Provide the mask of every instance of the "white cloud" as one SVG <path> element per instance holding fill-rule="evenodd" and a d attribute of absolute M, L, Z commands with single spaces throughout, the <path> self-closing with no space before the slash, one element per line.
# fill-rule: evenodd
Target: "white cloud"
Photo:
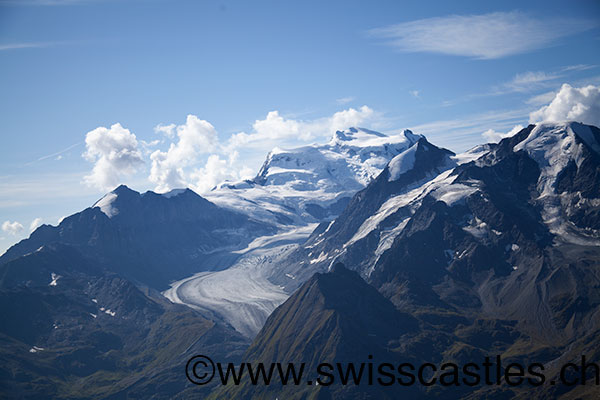
<path fill-rule="evenodd" d="M 348 96 L 350 97 L 345 97 L 337 99 L 336 100 L 337 103 L 340 104 L 347 104 L 355 100 L 356 98 L 352 96 Z"/>
<path fill-rule="evenodd" d="M 31 233 L 32 232 L 40 226 L 42 225 L 42 218 L 38 218 L 40 217 L 36 218 L 31 222 L 29 229 Z"/>
<path fill-rule="evenodd" d="M 157 146 L 161 143 L 161 140 L 157 139 L 151 141 L 139 140 L 141 147 L 142 152 L 145 157 L 152 153 L 156 147 Z"/>
<path fill-rule="evenodd" d="M 496 143 L 503 139 L 503 138 L 510 137 L 514 135 L 523 129 L 523 125 L 515 125 L 509 132 L 505 133 L 498 132 L 490 128 L 481 135 L 486 139 L 487 142 L 492 142 Z"/>
<path fill-rule="evenodd" d="M 166 135 L 167 137 L 172 138 L 174 137 L 176 132 L 175 132 L 177 127 L 176 124 L 170 124 L 166 125 L 160 124 L 153 129 L 157 133 L 162 133 Z"/>
<path fill-rule="evenodd" d="M 336 131 L 359 125 L 371 120 L 377 115 L 372 109 L 365 105 L 357 109 L 352 108 L 334 113 L 332 117 L 319 120 L 317 120 L 312 124 L 311 129 L 317 136 L 322 136 L 329 137 Z"/>
<path fill-rule="evenodd" d="M 12 221 L 6 220 L 2 225 L 2 230 L 12 235 L 16 235 L 20 233 L 24 230 L 24 228 L 22 224 L 16 221 L 10 222 Z"/>
<path fill-rule="evenodd" d="M 542 71 L 529 71 L 527 72 L 517 74 L 512 80 L 504 84 L 505 91 L 512 92 L 526 92 L 543 87 L 545 87 L 553 81 L 559 78 L 559 75 Z"/>
<path fill-rule="evenodd" d="M 546 90 L 548 91 L 537 95 L 525 100 L 525 103 L 534 106 L 544 105 L 548 103 L 553 99 L 556 92 L 547 90 L 551 89 L 555 90 L 560 86 L 559 79 L 565 82 L 568 77 L 580 71 L 596 68 L 594 65 L 573 65 L 556 69 L 553 71 L 529 71 L 518 73 L 510 80 L 502 83 L 491 86 L 489 91 L 468 94 L 451 100 L 445 100 L 442 106 L 452 106 L 463 102 L 470 101 L 491 96 L 498 96 L 517 93 L 524 94 Z M 579 85 L 585 85 L 600 82 L 600 77 L 588 78 L 577 81 Z"/>
<path fill-rule="evenodd" d="M 409 91 L 409 95 L 410 93 L 413 97 L 417 98 L 420 98 L 420 92 L 417 90 L 411 90 L 413 91 Z"/>
<path fill-rule="evenodd" d="M 454 15 L 422 19 L 376 29 L 370 31 L 371 35 L 387 40 L 389 44 L 404 52 L 425 52 L 464 56 L 482 59 L 494 59 L 527 52 L 552 45 L 560 38 L 582 32 L 597 26 L 597 23 L 591 20 L 562 18 L 548 19 L 536 19 L 517 12 L 497 12 L 481 15 Z"/>
<path fill-rule="evenodd" d="M 217 133 L 214 127 L 208 122 L 193 115 L 188 115 L 185 124 L 179 126 L 169 125 L 165 126 L 161 125 L 157 126 L 155 130 L 172 136 L 176 134 L 177 142 L 171 144 L 167 151 L 156 150 L 151 155 L 152 165 L 149 180 L 156 185 L 156 192 L 164 192 L 177 187 L 186 187 L 188 182 L 184 168 L 197 163 L 201 155 L 215 151 L 218 147 Z"/>
<path fill-rule="evenodd" d="M 576 65 L 570 65 L 562 68 L 562 71 L 583 71 L 593 69 L 597 67 L 597 65 L 583 64 L 578 64 Z"/>
<path fill-rule="evenodd" d="M 155 131 L 164 135 L 171 144 L 167 151 L 156 150 L 150 156 L 152 163 L 149 180 L 155 184 L 155 191 L 164 192 L 174 188 L 189 187 L 200 193 L 206 192 L 225 180 L 236 181 L 253 177 L 268 151 L 272 150 L 275 146 L 297 146 L 317 140 L 329 139 L 335 131 L 353 126 L 359 126 L 375 119 L 380 115 L 365 105 L 357 109 L 349 108 L 335 113 L 331 116 L 312 120 L 300 120 L 283 116 L 277 111 L 270 111 L 265 118 L 254 122 L 250 133 L 242 132 L 231 135 L 226 144 L 220 144 L 215 128 L 208 122 L 204 121 L 193 115 L 188 115 L 186 123 L 178 126 L 174 124 L 158 125 Z M 239 157 L 241 151 L 244 156 L 242 161 Z"/>
<path fill-rule="evenodd" d="M 279 111 L 270 111 L 264 120 L 256 120 L 253 125 L 254 132 L 249 134 L 242 132 L 232 135 L 228 142 L 234 147 L 238 147 L 266 140 L 278 140 L 292 137 L 293 138 L 299 137 L 310 140 L 311 132 L 300 132 L 301 124 L 297 120 L 287 119 L 279 115 Z"/>
<path fill-rule="evenodd" d="M 229 147 L 234 149 L 245 147 L 261 148 L 267 151 L 276 146 L 285 146 L 293 143 L 306 142 L 317 139 L 329 138 L 337 130 L 345 129 L 352 126 L 360 125 L 372 120 L 377 116 L 376 112 L 367 106 L 363 106 L 358 109 L 350 108 L 335 113 L 330 117 L 307 121 L 289 119 L 281 116 L 278 111 L 272 111 L 268 113 L 265 119 L 254 121 L 252 133 L 242 132 L 232 135 L 229 141 Z"/>
<path fill-rule="evenodd" d="M 549 105 L 545 106 L 530 114 L 530 123 L 546 121 L 553 122 L 559 122 L 571 120 L 593 125 L 600 126 L 600 87 L 592 85 L 578 88 L 570 86 L 569 84 L 563 84 L 561 88 Z"/>
<path fill-rule="evenodd" d="M 89 185 L 104 190 L 109 190 L 118 185 L 123 176 L 127 176 L 133 174 L 143 163 L 141 153 L 138 148 L 138 143 L 135 135 L 128 130 L 124 128 L 118 122 L 109 128 L 101 127 L 97 128 L 87 133 L 85 141 L 87 150 L 83 155 L 89 162 L 94 162 L 94 166 L 91 174 L 84 177 L 84 181 Z"/>
<path fill-rule="evenodd" d="M 237 160 L 238 153 L 234 152 L 228 160 L 222 159 L 218 154 L 213 154 L 209 156 L 204 167 L 194 170 L 190 175 L 192 182 L 191 186 L 193 190 L 199 193 L 204 193 L 210 190 L 218 184 L 225 181 L 234 181 L 252 178 L 256 173 L 246 166 L 239 170 L 233 166 Z"/>

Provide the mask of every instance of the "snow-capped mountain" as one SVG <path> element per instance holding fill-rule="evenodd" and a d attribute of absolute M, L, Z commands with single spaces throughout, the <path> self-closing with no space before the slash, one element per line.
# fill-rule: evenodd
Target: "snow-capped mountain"
<path fill-rule="evenodd" d="M 299 264 L 285 262 L 281 271 L 274 271 L 273 279 L 292 290 L 316 271 L 324 271 L 336 260 L 342 260 L 356 250 L 361 256 L 361 267 L 354 262 L 351 267 L 367 275 L 375 260 L 390 247 L 410 219 L 411 211 L 422 196 L 425 188 L 434 184 L 440 184 L 455 166 L 480 154 L 476 152 L 458 156 L 448 150 L 435 147 L 422 136 L 417 142 L 393 158 L 378 177 L 363 190 L 357 193 L 340 216 L 331 222 L 321 224 L 304 244 L 291 255 L 288 261 L 298 258 Z M 295 282 L 289 282 L 289 276 L 295 276 Z M 364 249 L 365 240 L 370 244 Z"/>
<path fill-rule="evenodd" d="M 600 130 L 595 127 L 572 123 L 532 125 L 495 145 L 491 145 L 475 160 L 464 162 L 465 156 L 449 156 L 459 163 L 454 167 L 441 168 L 421 181 L 409 179 L 400 185 L 392 172 L 395 161 L 371 184 L 353 198 L 349 207 L 332 224 L 321 224 L 303 245 L 278 263 L 284 267 L 273 274 L 272 281 L 291 288 L 315 272 L 328 270 L 333 262 L 340 261 L 357 271 L 401 309 L 420 309 L 425 306 L 460 311 L 462 315 L 474 314 L 482 317 L 517 320 L 523 333 L 540 340 L 554 341 L 560 338 L 581 338 L 595 319 L 594 314 L 600 304 L 590 291 L 589 285 L 598 286 L 597 266 L 600 259 Z M 590 306 L 576 314 L 581 325 L 573 326 L 563 318 L 584 302 Z M 410 155 L 401 155 L 405 176 L 415 169 L 421 153 L 417 152 L 414 164 L 403 160 Z"/>
<path fill-rule="evenodd" d="M 536 398 L 596 398 L 597 389 L 561 385 L 558 379 L 561 366 L 568 362 L 580 362 L 582 353 L 588 358 L 600 356 L 600 268 L 600 129 L 573 122 L 565 123 L 532 125 L 499 143 L 481 146 L 465 154 L 456 155 L 427 143 L 424 139 L 393 159 L 380 175 L 363 190 L 357 193 L 342 214 L 330 223 L 321 223 L 305 243 L 276 262 L 281 268 L 273 271 L 272 280 L 292 291 L 302 284 L 282 306 L 275 310 L 250 348 L 255 357 L 268 360 L 275 348 L 278 354 L 291 352 L 298 346 L 286 329 L 301 315 L 310 315 L 303 320 L 313 321 L 312 311 L 317 308 L 310 296 L 305 300 L 297 295 L 320 288 L 326 296 L 341 296 L 340 304 L 351 304 L 353 295 L 346 292 L 344 285 L 324 287 L 315 283 L 315 272 L 328 272 L 341 262 L 358 273 L 399 309 L 417 319 L 419 328 L 415 334 L 407 334 L 399 325 L 393 338 L 387 341 L 387 358 L 426 360 L 440 365 L 450 361 L 464 364 L 494 354 L 502 354 L 503 362 L 539 362 L 545 365 L 545 376 L 557 384 L 492 391 L 487 387 L 418 388 L 412 397 L 477 398 L 517 398 L 532 395 Z M 355 330 L 334 335 L 357 345 L 336 357 L 342 358 L 363 347 L 365 353 L 376 346 L 362 344 L 378 338 L 379 332 L 357 334 Z M 303 360 L 311 360 L 329 352 L 329 341 L 302 351 Z M 315 323 L 311 333 L 346 325 L 342 317 L 333 324 Z M 365 299 L 365 303 L 354 307 L 359 320 L 361 310 L 373 306 L 375 299 Z M 304 325 L 293 330 L 301 336 Z M 344 390 L 331 385 L 329 391 Z"/>
<path fill-rule="evenodd" d="M 254 217 L 280 226 L 301 225 L 331 219 L 341 213 L 351 197 L 379 174 L 391 159 L 417 142 L 420 137 L 407 130 L 400 134 L 391 136 L 362 128 L 350 128 L 345 131 L 337 131 L 327 144 L 317 144 L 286 150 L 276 148 L 269 153 L 262 167 L 254 179 L 235 183 L 223 183 L 205 196 L 218 205 L 237 210 L 244 210 Z"/>
<path fill-rule="evenodd" d="M 207 272 L 175 282 L 164 294 L 171 301 L 204 310 L 208 310 L 226 321 L 247 337 L 254 337 L 272 311 L 287 298 L 289 292 L 284 285 L 275 285 L 266 278 L 278 268 L 277 260 L 307 238 L 319 221 L 332 219 L 342 211 L 352 196 L 376 177 L 391 159 L 424 139 L 407 131 L 393 137 L 365 129 L 350 128 L 349 130 L 336 132 L 329 143 L 322 145 L 312 145 L 290 150 L 276 149 L 269 153 L 265 162 L 256 177 L 250 181 L 222 184 L 206 196 L 215 203 L 278 227 L 277 233 L 258 237 L 246 247 L 236 251 L 241 257 L 226 270 Z"/>
<path fill-rule="evenodd" d="M 429 210 L 434 206 L 447 208 L 449 213 L 457 214 L 454 224 L 469 237 L 478 242 L 502 242 L 501 246 L 513 247 L 516 242 L 506 243 L 511 229 L 516 237 L 525 237 L 538 244 L 545 241 L 600 246 L 600 165 L 600 136 L 598 128 L 572 122 L 563 124 L 542 124 L 529 127 L 497 144 L 480 146 L 464 154 L 453 155 L 426 142 L 424 138 L 394 158 L 380 175 L 366 188 L 358 193 L 341 215 L 329 224 L 321 224 L 292 258 L 297 257 L 297 264 L 293 262 L 279 274 L 278 282 L 284 284 L 284 275 L 309 276 L 316 271 L 323 271 L 335 260 L 347 262 L 368 278 L 377 268 L 379 259 L 397 241 L 411 233 L 420 210 Z M 444 264 L 461 257 L 462 252 L 447 243 L 437 261 Z"/>
<path fill-rule="evenodd" d="M 249 338 L 256 334 L 272 310 L 288 297 L 283 288 L 272 284 L 266 278 L 276 266 L 270 260 L 289 250 L 306 239 L 318 221 L 335 217 L 341 212 L 351 197 L 380 173 L 388 161 L 416 143 L 421 137 L 408 131 L 392 136 L 364 129 L 352 128 L 336 132 L 328 143 L 289 150 L 276 149 L 271 152 L 254 180 L 221 185 L 207 196 L 208 200 L 187 189 L 178 189 L 161 195 L 151 192 L 139 193 L 122 186 L 107 194 L 89 208 L 64 219 L 58 227 L 41 226 L 27 239 L 10 248 L 0 259 L 1 264 L 53 243 L 61 243 L 74 246 L 106 267 L 138 282 L 160 289 L 173 285 L 165 294 L 170 299 L 209 312 L 226 321 Z M 191 276 L 202 271 L 202 276 Z"/>
<path fill-rule="evenodd" d="M 513 151 L 524 151 L 536 162 L 540 170 L 537 186 L 538 197 L 534 200 L 543 207 L 542 217 L 551 232 L 567 242 L 600 246 L 600 216 L 598 212 L 600 204 L 600 137 L 598 128 L 577 123 L 567 123 L 565 124 L 542 124 L 535 126 L 527 138 L 514 146 Z"/>

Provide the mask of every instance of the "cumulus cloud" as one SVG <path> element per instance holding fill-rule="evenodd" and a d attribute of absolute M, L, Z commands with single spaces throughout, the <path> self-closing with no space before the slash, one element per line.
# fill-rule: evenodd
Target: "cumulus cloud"
<path fill-rule="evenodd" d="M 170 144 L 168 151 L 156 150 L 150 156 L 152 163 L 149 180 L 155 184 L 155 191 L 162 192 L 181 187 L 189 187 L 200 193 L 208 191 L 220 183 L 226 181 L 236 181 L 253 177 L 266 154 L 276 146 L 297 146 L 317 140 L 329 139 L 335 131 L 367 123 L 379 115 L 366 105 L 357 109 L 349 108 L 335 113 L 331 116 L 312 120 L 300 120 L 283 116 L 277 111 L 270 111 L 265 118 L 254 122 L 250 133 L 242 132 L 231 135 L 227 142 L 220 143 L 215 129 L 210 123 L 190 114 L 183 125 L 168 124 L 156 126 L 155 131 L 163 135 Z M 240 160 L 239 153 L 243 151 L 244 159 Z M 248 164 L 257 167 L 251 169 Z"/>
<path fill-rule="evenodd" d="M 553 122 L 559 122 L 571 120 L 593 125 L 600 126 L 600 87 L 592 85 L 578 88 L 570 86 L 569 84 L 563 84 L 561 88 L 549 104 L 530 114 L 530 122 L 534 123 L 546 121 Z"/>
<path fill-rule="evenodd" d="M 254 132 L 249 134 L 244 132 L 237 133 L 230 138 L 230 143 L 235 147 L 246 145 L 267 140 L 276 140 L 293 137 L 299 137 L 306 140 L 312 138 L 312 133 L 305 131 L 301 132 L 301 123 L 293 119 L 287 119 L 281 116 L 278 111 L 270 111 L 264 120 L 256 120 L 253 125 Z"/>
<path fill-rule="evenodd" d="M 175 136 L 175 133 L 177 126 L 176 124 L 170 124 L 166 125 L 160 124 L 153 129 L 157 133 L 162 133 L 166 135 L 167 137 L 172 138 Z"/>
<path fill-rule="evenodd" d="M 320 138 L 328 138 L 333 132 L 353 126 L 361 125 L 375 117 L 376 113 L 367 106 L 363 106 L 358 109 L 350 108 L 335 113 L 329 117 L 308 121 L 289 119 L 281 116 L 278 111 L 270 111 L 264 120 L 255 120 L 252 133 L 242 132 L 232 135 L 229 141 L 230 148 L 251 147 L 265 148 L 269 150 L 276 145 L 285 146 L 287 141 L 296 143 L 300 141 L 306 142 Z"/>
<path fill-rule="evenodd" d="M 558 39 L 594 28 L 598 24 L 592 20 L 563 18 L 547 19 L 535 19 L 519 12 L 497 12 L 481 15 L 454 15 L 416 20 L 376 29 L 369 31 L 371 35 L 380 38 L 401 51 L 408 52 L 425 52 L 464 56 L 482 59 L 495 59 L 550 46 Z"/>
<path fill-rule="evenodd" d="M 10 222 L 12 221 L 6 220 L 2 225 L 2 230 L 12 235 L 16 235 L 20 233 L 24 230 L 24 228 L 22 224 L 16 221 Z"/>
<path fill-rule="evenodd" d="M 218 154 L 213 154 L 209 156 L 204 167 L 194 170 L 190 175 L 192 181 L 191 188 L 199 193 L 208 192 L 218 184 L 225 181 L 235 181 L 243 179 L 250 179 L 256 173 L 247 167 L 237 168 L 234 165 L 239 154 L 235 153 L 227 160 L 221 158 Z"/>
<path fill-rule="evenodd" d="M 481 135 L 485 138 L 487 142 L 492 142 L 496 143 L 503 139 L 503 138 L 510 137 L 514 135 L 523 129 L 523 125 L 516 125 L 509 131 L 505 133 L 498 132 L 490 128 Z"/>
<path fill-rule="evenodd" d="M 42 218 L 38 218 L 40 217 L 36 218 L 30 223 L 29 231 L 32 232 L 40 226 L 42 225 Z"/>
<path fill-rule="evenodd" d="M 184 125 L 159 125 L 156 130 L 177 139 L 177 143 L 171 143 L 167 151 L 156 150 L 150 156 L 152 163 L 149 180 L 156 184 L 156 192 L 164 192 L 177 187 L 184 187 L 188 186 L 184 168 L 198 163 L 201 155 L 210 153 L 216 150 L 219 145 L 216 130 L 210 123 L 193 115 L 188 115 Z"/>
<path fill-rule="evenodd" d="M 315 121 L 312 125 L 312 130 L 318 135 L 328 137 L 332 135 L 334 131 L 346 129 L 350 127 L 360 125 L 374 118 L 377 114 L 372 109 L 365 105 L 358 109 L 351 108 L 334 113 L 332 117 Z"/>
<path fill-rule="evenodd" d="M 94 166 L 91 173 L 84 177 L 85 184 L 103 190 L 110 190 L 119 184 L 122 177 L 131 175 L 136 172 L 143 163 L 142 157 L 135 134 L 124 128 L 118 122 L 109 128 L 103 127 L 99 127 L 87 133 L 85 141 L 87 151 L 83 155 L 87 160 L 94 163 Z"/>

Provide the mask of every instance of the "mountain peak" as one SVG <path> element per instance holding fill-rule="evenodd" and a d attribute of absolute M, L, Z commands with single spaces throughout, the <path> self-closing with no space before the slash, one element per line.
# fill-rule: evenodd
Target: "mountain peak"
<path fill-rule="evenodd" d="M 418 326 L 414 318 L 397 310 L 392 303 L 354 272 L 345 268 L 343 264 L 337 262 L 330 273 L 316 273 L 271 314 L 243 358 L 256 362 L 270 362 L 282 359 L 292 362 L 306 362 L 309 369 L 314 370 L 318 361 L 350 362 L 370 353 L 376 357 L 389 357 L 389 343 L 407 333 L 414 332 Z M 342 386 L 328 388 L 335 398 L 384 398 L 381 393 L 375 392 L 366 397 L 359 394 L 364 386 L 351 388 L 352 392 L 345 391 L 343 396 L 339 395 Z M 221 393 L 221 397 L 249 398 L 248 393 L 253 393 L 256 397 L 256 387 L 245 385 L 237 388 L 236 397 L 229 393 Z M 278 388 L 279 398 L 309 398 L 295 388 L 285 391 Z M 265 385 L 263 394 L 269 393 L 271 389 Z M 314 387 L 309 387 L 312 395 Z"/>
<path fill-rule="evenodd" d="M 130 193 L 135 193 L 140 194 L 134 190 L 133 190 L 124 184 L 121 184 L 111 192 L 118 195 L 127 193 L 132 194 Z"/>
<path fill-rule="evenodd" d="M 407 149 L 393 158 L 388 164 L 389 174 L 388 181 L 394 181 L 399 180 L 400 176 L 412 170 L 416 167 L 424 171 L 434 170 L 439 171 L 454 166 L 456 163 L 449 158 L 455 155 L 453 152 L 436 146 L 427 141 L 425 137 L 421 135 L 416 135 L 407 129 L 403 134 L 411 140 L 417 139 L 415 143 Z"/>
<path fill-rule="evenodd" d="M 424 138 L 424 136 L 415 134 L 410 130 L 409 129 L 405 129 L 402 133 L 404 136 L 409 142 L 416 143 L 419 139 Z"/>
<path fill-rule="evenodd" d="M 545 122 L 529 126 L 530 133 L 523 139 L 519 143 L 514 146 L 514 151 L 525 150 L 529 153 L 537 152 L 548 149 L 556 145 L 563 146 L 569 146 L 569 145 L 582 142 L 595 152 L 600 154 L 600 130 L 596 127 L 573 121 L 568 121 L 564 122 Z"/>
<path fill-rule="evenodd" d="M 123 183 L 110 192 L 105 195 L 95 203 L 93 204 L 91 208 L 100 208 L 101 211 L 110 218 L 114 217 L 119 213 L 119 209 L 115 205 L 117 199 L 122 200 L 127 198 L 136 197 L 140 196 L 140 193 L 131 189 L 125 185 Z"/>
<path fill-rule="evenodd" d="M 339 262 L 338 262 L 334 264 L 330 270 L 330 273 L 338 274 L 342 274 L 349 270 L 347 269 L 343 263 Z"/>
<path fill-rule="evenodd" d="M 206 200 L 204 199 L 189 188 L 184 188 L 174 189 L 168 192 L 160 194 L 152 191 L 148 191 L 142 194 L 136 191 L 131 189 L 125 185 L 120 185 L 112 191 L 103 196 L 100 200 L 93 204 L 91 208 L 99 208 L 106 215 L 111 218 L 119 214 L 119 209 L 124 208 L 137 207 L 137 201 L 151 197 L 155 197 L 161 199 L 171 199 L 179 196 L 187 198 L 198 198 L 204 201 Z"/>

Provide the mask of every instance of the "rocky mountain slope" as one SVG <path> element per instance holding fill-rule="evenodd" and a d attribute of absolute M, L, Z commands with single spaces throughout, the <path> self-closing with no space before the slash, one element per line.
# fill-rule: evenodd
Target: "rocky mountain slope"
<path fill-rule="evenodd" d="M 247 335 L 254 335 L 272 310 L 288 296 L 282 290 L 267 303 L 255 289 L 275 287 L 253 268 L 253 260 L 269 261 L 274 251 L 279 252 L 307 237 L 314 222 L 334 216 L 341 211 L 346 200 L 382 169 L 389 160 L 418 137 L 409 133 L 393 137 L 361 129 L 352 129 L 346 132 L 337 132 L 330 144 L 287 151 L 277 150 L 271 153 L 253 184 L 266 196 L 260 200 L 245 189 L 220 188 L 228 193 L 214 198 L 223 208 L 188 190 L 176 190 L 160 195 L 152 192 L 138 193 L 124 186 L 118 187 L 90 207 L 65 219 L 57 226 L 42 225 L 27 239 L 15 245 L 0 257 L 0 311 L 4 322 L 0 336 L 5 345 L 0 355 L 4 366 L 0 373 L 3 397 L 36 398 L 43 394 L 54 398 L 87 397 L 120 398 L 130 396 L 145 398 L 167 398 L 179 393 L 206 394 L 212 387 L 195 390 L 185 379 L 182 366 L 194 352 L 207 352 L 221 361 L 237 361 L 248 342 L 227 321 Z M 212 299 L 189 293 L 192 308 L 172 303 L 154 290 L 167 288 L 174 279 L 188 278 L 199 271 L 208 271 Z M 218 304 L 225 304 L 230 311 L 244 310 L 245 315 L 255 315 L 255 321 L 246 321 L 223 312 Z M 235 282 L 217 271 L 233 264 L 245 266 L 231 270 L 237 278 Z M 226 293 L 242 295 L 235 307 Z M 230 198 L 242 199 L 237 209 L 230 206 Z M 268 216 L 254 212 L 264 206 Z M 273 212 L 267 204 L 278 207 L 281 212 Z M 263 204 L 244 208 L 256 201 Z M 170 296 L 175 303 L 184 302 Z"/>
<path fill-rule="evenodd" d="M 97 265 L 92 258 L 83 256 L 75 247 L 64 245 L 47 245 L 37 251 L 21 257 L 0 266 L 0 312 L 3 322 L 0 326 L 0 391 L 4 399 L 72 398 L 168 398 L 193 386 L 185 380 L 183 367 L 187 359 L 199 352 L 209 352 L 225 360 L 238 361 L 248 342 L 225 323 L 209 319 L 188 307 L 172 304 L 155 291 L 138 287 L 126 279 Z M 208 387 L 197 393 L 206 393 L 212 389 Z"/>
<path fill-rule="evenodd" d="M 369 356 L 380 361 L 395 362 L 400 360 L 390 351 L 404 340 L 415 335 L 418 329 L 417 320 L 395 309 L 393 305 L 357 274 L 347 269 L 341 264 L 337 264 L 329 274 L 316 274 L 310 279 L 270 316 L 261 331 L 242 359 L 257 366 L 260 361 L 267 366 L 274 362 L 293 363 L 298 370 L 303 362 L 305 374 L 301 385 L 283 385 L 277 380 L 271 385 L 252 386 L 247 378 L 241 385 L 234 385 L 215 392 L 214 398 L 265 399 L 275 396 L 283 398 L 380 398 L 392 399 L 411 391 L 398 386 L 388 388 L 378 385 L 358 387 L 354 385 L 343 386 L 339 384 L 327 386 L 317 384 L 317 366 L 321 363 L 350 363 L 369 362 Z M 324 383 L 329 378 L 322 376 Z"/>
<path fill-rule="evenodd" d="M 222 360 L 301 362 L 362 361 L 368 353 L 383 361 L 477 362 L 487 355 L 500 355 L 508 361 L 545 363 L 548 377 L 556 378 L 561 363 L 578 361 L 582 354 L 597 360 L 600 352 L 600 129 L 573 122 L 530 126 L 509 138 L 457 155 L 407 131 L 390 137 L 360 128 L 336 133 L 331 143 L 287 151 L 273 150 L 255 180 L 220 185 L 205 199 L 188 190 L 161 195 L 119 187 L 91 207 L 62 221 L 58 227 L 43 226 L 0 257 L 0 310 L 5 321 L 0 332 L 3 367 L 0 376 L 9 398 L 32 396 L 47 391 L 54 397 L 137 396 L 162 398 L 206 393 L 214 388 L 195 389 L 185 383 L 181 366 L 195 351 Z M 384 397 L 506 398 L 531 396 L 532 389 L 536 398 L 573 398 L 594 396 L 595 387 L 548 385 L 536 388 L 492 387 L 426 387 L 398 388 L 332 386 L 318 388 L 314 385 L 216 388 L 212 396 L 235 395 L 241 398 L 303 397 L 308 398 L 380 398 Z M 249 341 L 231 327 L 251 338 L 274 307 L 292 295 L 271 314 L 242 359 L 242 352 Z M 175 305 L 155 292 L 182 278 L 166 293 Z M 355 273 L 334 265 L 340 262 Z M 320 223 L 310 235 L 308 227 Z M 231 271 L 215 271 L 234 265 Z"/>

